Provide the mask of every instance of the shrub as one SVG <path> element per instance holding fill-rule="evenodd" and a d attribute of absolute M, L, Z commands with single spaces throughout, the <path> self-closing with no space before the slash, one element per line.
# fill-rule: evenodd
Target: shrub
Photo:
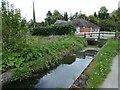
<path fill-rule="evenodd" d="M 26 20 L 21 17 L 21 14 L 19 9 L 15 9 L 15 11 L 12 4 L 9 8 L 9 3 L 8 3 L 4 0 L 2 0 L 2 6 L 1 10 L 2 9 L 1 13 L 2 19 L 2 68 L 3 66 L 2 70 L 3 69 L 9 68 L 6 66 L 11 66 L 9 67 L 13 68 L 13 66 L 19 67 L 22 60 L 23 62 L 24 60 L 24 59 L 20 57 L 20 52 L 24 52 L 22 50 L 27 47 L 26 39 L 27 33 L 29 30 L 27 26 L 27 24 Z"/>
<path fill-rule="evenodd" d="M 51 35 L 59 35 L 72 34 L 75 32 L 75 27 L 71 25 L 68 25 L 64 26 L 46 26 L 42 27 L 44 26 L 38 27 L 34 29 L 33 30 L 32 34 L 35 35 L 42 35 L 46 36 Z"/>

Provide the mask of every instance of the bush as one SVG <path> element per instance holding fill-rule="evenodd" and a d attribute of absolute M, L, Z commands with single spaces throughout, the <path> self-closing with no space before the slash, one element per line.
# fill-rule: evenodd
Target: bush
<path fill-rule="evenodd" d="M 46 26 L 42 27 L 44 26 L 38 27 L 34 29 L 33 30 L 32 34 L 35 35 L 42 35 L 46 36 L 51 35 L 61 35 L 70 34 L 74 34 L 75 30 L 75 27 L 71 25 L 68 25 L 64 26 Z"/>
<path fill-rule="evenodd" d="M 3 69 L 2 71 L 4 71 L 4 69 L 7 69 L 9 65 L 12 69 L 14 64 L 15 67 L 19 67 L 22 60 L 23 62 L 24 60 L 24 59 L 20 57 L 20 52 L 23 52 L 25 47 L 27 47 L 26 38 L 27 33 L 29 30 L 27 26 L 27 24 L 26 20 L 21 17 L 21 14 L 19 9 L 15 9 L 15 11 L 13 6 L 12 4 L 9 8 L 9 3 L 8 3 L 4 0 L 2 2 L 2 9 L 1 7 L 2 11 L 1 13 L 2 19 L 2 65 Z M 0 70 L 1 71 L 1 68 Z"/>

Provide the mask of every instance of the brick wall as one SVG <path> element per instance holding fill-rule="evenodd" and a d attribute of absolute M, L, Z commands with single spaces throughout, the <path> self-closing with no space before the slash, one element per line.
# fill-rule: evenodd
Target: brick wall
<path fill-rule="evenodd" d="M 80 27 L 80 32 L 95 32 L 99 32 L 99 29 L 92 29 L 92 31 L 91 30 L 90 28 L 84 27 Z"/>
<path fill-rule="evenodd" d="M 86 28 L 85 26 L 85 28 L 81 27 L 80 28 L 80 32 L 90 32 L 90 28 Z"/>

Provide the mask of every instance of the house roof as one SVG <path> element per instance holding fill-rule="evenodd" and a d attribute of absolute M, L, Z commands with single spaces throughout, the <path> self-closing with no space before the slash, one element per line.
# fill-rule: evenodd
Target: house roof
<path fill-rule="evenodd" d="M 62 20 L 55 20 L 57 21 L 53 24 L 57 26 L 69 25 L 70 23 L 70 22 Z"/>
<path fill-rule="evenodd" d="M 84 19 L 75 19 L 71 21 L 73 25 L 83 27 L 81 26 L 86 27 L 91 27 L 96 29 L 100 28 L 100 27 L 96 25 L 91 22 Z"/>

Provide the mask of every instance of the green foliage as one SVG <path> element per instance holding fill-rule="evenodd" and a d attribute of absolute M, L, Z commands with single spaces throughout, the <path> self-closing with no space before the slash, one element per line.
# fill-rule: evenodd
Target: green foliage
<path fill-rule="evenodd" d="M 2 3 L 2 14 L 1 12 L 2 16 L 2 63 L 3 71 L 9 68 L 9 67 L 13 68 L 14 67 L 20 67 L 20 63 L 24 60 L 18 56 L 22 54 L 19 53 L 23 51 L 23 47 L 24 49 L 26 46 L 26 33 L 28 32 L 28 28 L 26 24 L 26 20 L 21 17 L 20 11 L 19 9 L 15 9 L 14 11 L 13 6 L 12 4 L 10 8 L 9 5 L 9 3 L 8 3 L 3 0 Z"/>
<path fill-rule="evenodd" d="M 106 42 L 108 40 L 102 39 L 101 39 L 97 42 L 97 46 L 101 48 Z"/>
<path fill-rule="evenodd" d="M 119 19 L 120 15 L 120 11 L 119 7 L 118 9 L 113 11 L 112 13 L 108 13 L 108 12 L 107 8 L 103 6 L 103 8 L 102 6 L 98 12 L 98 16 L 95 11 L 94 16 L 91 15 L 87 17 L 89 21 L 90 21 L 99 26 L 100 26 L 100 31 L 120 31 L 119 26 L 120 28 L 119 24 L 120 26 L 120 17 Z"/>
<path fill-rule="evenodd" d="M 70 20 L 77 19 L 86 19 L 87 21 L 87 16 L 80 11 L 79 13 L 77 12 L 73 15 L 71 15 L 70 18 L 69 16 Z"/>
<path fill-rule="evenodd" d="M 52 16 L 51 10 L 50 12 L 49 10 L 46 16 L 48 17 Z"/>
<path fill-rule="evenodd" d="M 12 78 L 13 81 L 21 78 L 22 77 L 27 76 L 31 74 L 33 73 L 31 72 L 35 72 L 39 70 L 49 69 L 51 67 L 57 65 L 60 61 L 62 57 L 62 53 L 65 52 L 68 54 L 72 53 L 76 50 L 79 49 L 79 50 L 83 49 L 84 46 L 86 46 L 86 41 L 84 39 L 77 36 L 63 36 L 61 37 L 56 40 L 57 39 L 53 40 L 48 40 L 44 42 L 46 43 L 41 43 L 41 41 L 35 41 L 38 43 L 33 43 L 30 48 L 31 51 L 26 51 L 25 57 L 24 58 L 28 57 L 27 56 L 31 58 L 25 59 L 25 61 L 20 64 L 21 63 L 17 63 L 17 64 L 21 65 L 18 69 L 16 66 L 16 70 Z M 35 45 L 36 44 L 38 45 Z"/>
<path fill-rule="evenodd" d="M 78 19 L 82 19 L 80 18 L 88 20 L 97 25 L 100 26 L 102 32 L 103 31 L 120 31 L 119 24 L 120 26 L 120 8 L 117 8 L 119 9 L 113 11 L 112 13 L 108 13 L 108 9 L 104 6 L 102 6 L 98 12 L 98 15 L 95 11 L 94 15 L 87 16 L 84 14 L 80 12 L 82 11 L 78 12 L 75 12 L 75 14 L 68 16 L 67 17 L 67 13 L 66 11 L 63 15 L 57 10 L 55 10 L 52 14 L 51 11 L 47 11 L 49 12 L 46 14 L 45 22 L 41 22 L 41 25 L 40 24 L 36 26 L 41 26 L 51 25 L 55 23 L 57 19 L 58 20 L 66 20 L 67 22 L 69 16 L 69 20 L 72 20 L 77 18 Z"/>
<path fill-rule="evenodd" d="M 51 35 L 61 35 L 70 34 L 74 34 L 75 30 L 75 27 L 71 25 L 68 25 L 64 26 L 51 26 L 41 27 L 37 27 L 33 30 L 32 34 L 35 35 L 42 35 L 46 36 Z"/>
<path fill-rule="evenodd" d="M 107 13 L 107 9 L 105 7 L 101 7 L 100 11 L 99 12 L 97 16 L 96 12 L 94 16 L 91 15 L 87 17 L 89 21 L 90 21 L 99 26 L 100 27 L 100 31 L 120 31 L 119 26 L 120 28 L 119 24 L 120 26 L 119 22 L 120 24 L 120 17 L 119 19 L 120 13 L 120 9 L 119 8 L 116 10 L 115 10 L 110 14 Z"/>
<path fill-rule="evenodd" d="M 112 20 L 108 19 L 106 20 L 98 20 L 100 21 L 99 24 L 100 28 L 101 26 L 101 31 L 116 31 L 118 27 L 116 22 Z"/>
<path fill-rule="evenodd" d="M 97 25 L 99 21 L 98 18 L 92 15 L 90 15 L 89 17 L 88 15 L 88 20 L 93 23 Z"/>
<path fill-rule="evenodd" d="M 66 11 L 64 14 L 64 20 L 67 21 L 68 21 L 68 15 Z"/>
<path fill-rule="evenodd" d="M 21 19 L 20 10 L 18 9 L 14 10 L 12 6 L 10 7 L 13 9 L 9 9 L 6 5 L 7 5 L 6 2 L 2 2 L 2 22 L 3 20 L 2 25 L 2 33 L 3 47 L 3 51 L 5 51 L 9 49 L 13 50 L 19 47 L 20 44 L 21 48 L 25 42 L 25 35 L 27 30 L 28 30 L 27 28 L 25 19 Z"/>
<path fill-rule="evenodd" d="M 52 15 L 51 11 L 48 11 L 46 15 L 48 17 L 45 18 L 45 22 L 49 24 L 48 25 L 54 24 L 56 20 L 63 20 L 63 17 L 61 13 L 60 14 L 58 10 L 54 10 L 53 14 Z"/>
<path fill-rule="evenodd" d="M 96 12 L 94 12 L 94 17 L 98 17 Z"/>
<path fill-rule="evenodd" d="M 89 80 L 87 82 L 87 88 L 97 88 L 99 84 L 100 85 L 101 84 L 104 79 L 105 79 L 107 75 L 110 71 L 110 69 L 113 57 L 117 54 L 117 46 L 118 48 L 117 44 L 118 46 L 117 39 L 116 41 L 113 37 L 111 40 L 110 38 L 107 42 L 100 50 L 97 54 L 95 58 L 96 62 L 92 69 L 91 73 L 90 71 Z"/>
<path fill-rule="evenodd" d="M 102 6 L 98 12 L 98 17 L 101 19 L 108 19 L 109 17 L 108 9 L 104 6 Z"/>

